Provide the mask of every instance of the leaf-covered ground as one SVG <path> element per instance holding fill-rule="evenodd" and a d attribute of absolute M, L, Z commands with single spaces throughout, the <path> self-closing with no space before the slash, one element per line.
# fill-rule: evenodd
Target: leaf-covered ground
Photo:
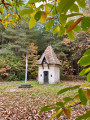
<path fill-rule="evenodd" d="M 76 84 L 80 84 L 84 83 L 79 81 L 75 82 L 62 82 L 58 84 L 50 85 L 41 85 L 39 84 L 35 81 L 32 81 L 27 83 L 30 83 L 32 86 L 32 88 L 26 89 L 19 88 L 17 87 L 24 83 L 25 82 L 0 82 L 0 120 L 48 120 L 49 118 L 55 111 L 53 110 L 46 112 L 40 114 L 39 112 L 42 106 L 49 105 L 57 103 L 55 102 L 61 100 L 62 98 L 63 97 L 67 95 L 67 96 L 71 96 L 73 95 L 75 91 L 73 93 L 69 91 L 70 92 L 68 92 L 62 96 L 57 96 L 57 92 L 61 89 L 67 86 L 71 86 Z M 72 118 L 67 120 L 74 120 L 77 116 L 82 114 L 85 113 L 90 106 L 87 106 L 86 108 L 82 106 L 77 106 L 73 108 L 72 113 Z M 53 120 L 63 120 L 68 119 L 63 115 L 58 119 L 54 118 Z"/>

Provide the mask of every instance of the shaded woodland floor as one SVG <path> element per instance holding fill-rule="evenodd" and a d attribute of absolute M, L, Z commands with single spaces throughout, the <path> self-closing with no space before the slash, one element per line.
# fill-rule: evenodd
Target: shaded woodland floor
<path fill-rule="evenodd" d="M 84 83 L 85 82 L 77 81 L 65 81 L 58 84 L 48 85 L 44 85 L 38 84 L 38 82 L 37 81 L 33 81 L 29 82 L 29 80 L 28 83 L 29 83 L 33 86 L 33 87 L 29 89 L 25 89 L 19 88 L 17 87 L 25 82 L 0 82 L 0 120 L 48 120 L 49 118 L 55 111 L 53 110 L 46 112 L 40 114 L 39 112 L 42 106 L 54 104 L 58 101 L 62 99 L 62 97 L 66 96 L 73 96 L 76 91 L 74 90 L 73 92 L 69 91 L 61 96 L 57 96 L 57 92 L 61 89 L 65 87 L 71 86 Z M 86 106 L 86 107 L 78 105 L 72 108 L 72 115 L 71 119 L 65 118 L 67 117 L 63 115 L 58 119 L 54 118 L 53 120 L 73 120 L 79 115 L 83 114 L 88 110 L 86 109 L 90 109 L 90 106 Z"/>

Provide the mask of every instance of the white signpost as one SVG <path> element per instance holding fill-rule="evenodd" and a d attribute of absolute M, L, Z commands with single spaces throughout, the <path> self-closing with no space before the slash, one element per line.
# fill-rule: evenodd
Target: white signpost
<path fill-rule="evenodd" d="M 26 64 L 25 75 L 25 85 L 27 82 L 27 74 L 28 62 L 28 56 L 26 56 Z"/>
<path fill-rule="evenodd" d="M 28 63 L 28 56 L 26 56 L 26 62 L 25 75 L 25 84 L 23 84 L 20 86 L 18 87 L 21 88 L 29 88 L 33 87 L 29 84 L 27 84 L 27 75 Z"/>

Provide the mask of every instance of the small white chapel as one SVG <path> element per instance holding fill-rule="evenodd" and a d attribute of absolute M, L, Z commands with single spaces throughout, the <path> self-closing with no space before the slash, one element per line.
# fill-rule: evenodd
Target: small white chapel
<path fill-rule="evenodd" d="M 40 84 L 51 84 L 58 83 L 60 80 L 60 67 L 61 63 L 57 57 L 56 56 L 55 52 L 54 52 L 52 47 L 50 46 L 48 46 L 44 52 L 41 57 L 38 61 L 37 63 L 38 67 L 38 80 Z"/>

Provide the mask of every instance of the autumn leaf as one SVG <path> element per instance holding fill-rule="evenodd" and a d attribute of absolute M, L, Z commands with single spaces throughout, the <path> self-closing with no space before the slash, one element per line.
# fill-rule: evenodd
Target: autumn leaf
<path fill-rule="evenodd" d="M 85 94 L 87 99 L 90 100 L 90 91 L 87 89 Z"/>
<path fill-rule="evenodd" d="M 53 20 L 54 18 L 49 17 L 47 18 L 45 19 L 47 20 Z"/>
<path fill-rule="evenodd" d="M 46 12 L 43 11 L 41 16 L 40 21 L 41 23 L 45 23 L 47 16 Z"/>
<path fill-rule="evenodd" d="M 70 118 L 71 117 L 71 113 L 69 109 L 65 108 L 64 107 L 64 112 L 67 117 Z"/>
<path fill-rule="evenodd" d="M 73 30 L 76 26 L 76 25 L 80 23 L 83 17 L 81 17 L 78 19 L 72 24 L 68 27 L 66 31 L 67 33 Z"/>
<path fill-rule="evenodd" d="M 2 21 L 2 19 L 0 19 L 1 23 Z"/>

